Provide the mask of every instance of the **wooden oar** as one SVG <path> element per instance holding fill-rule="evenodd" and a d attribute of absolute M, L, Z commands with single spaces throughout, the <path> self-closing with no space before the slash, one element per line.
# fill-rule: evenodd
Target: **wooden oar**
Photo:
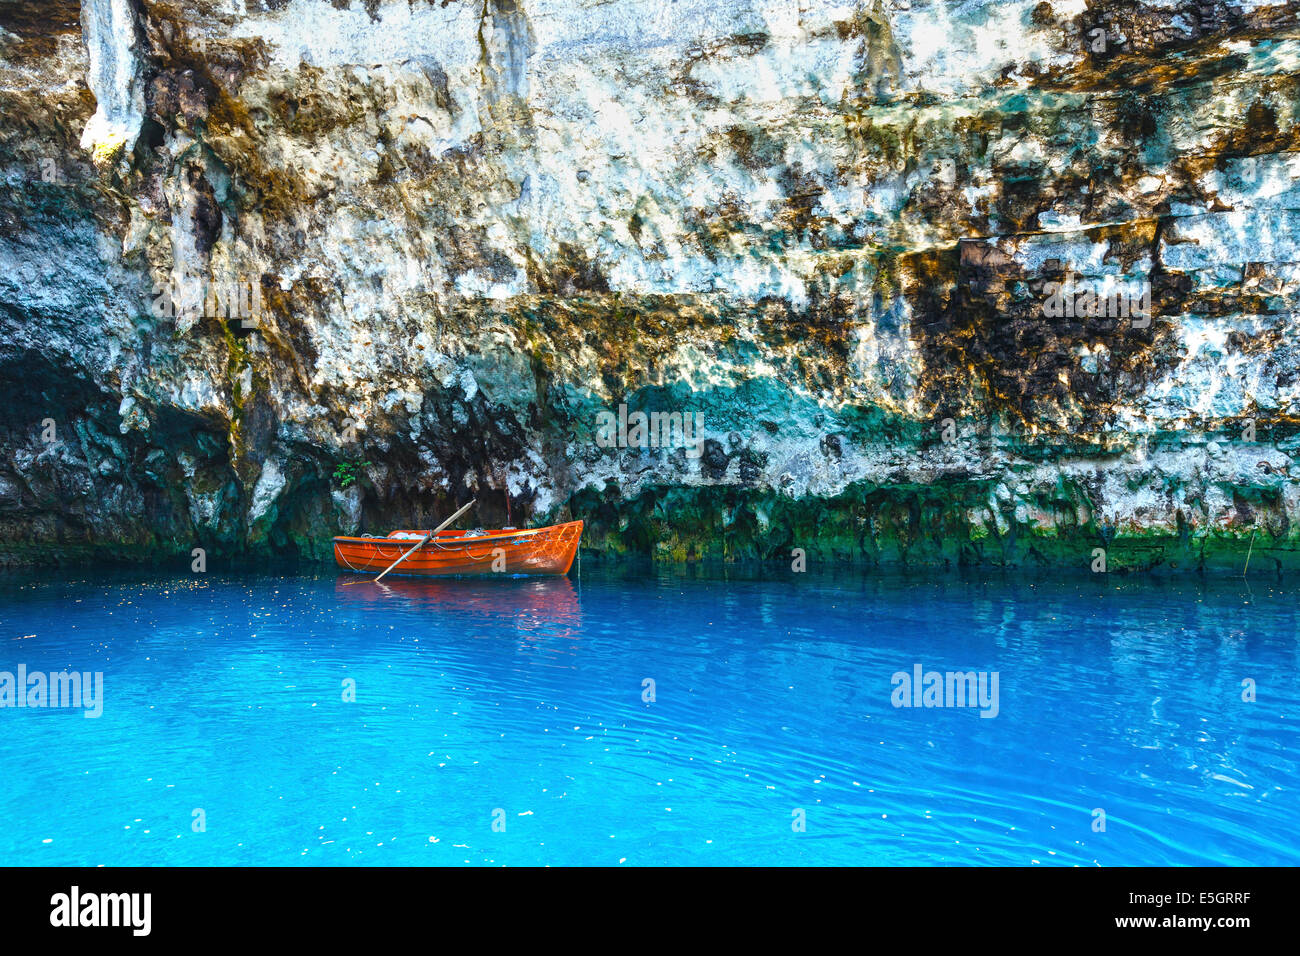
<path fill-rule="evenodd" d="M 420 548 L 432 538 L 455 521 L 475 504 L 476 499 L 468 503 L 422 539 L 412 548 L 372 580 L 376 583 L 411 554 Z"/>
<path fill-rule="evenodd" d="M 455 521 L 476 503 L 476 498 L 461 508 L 459 510 L 430 533 L 429 537 L 435 536 Z"/>
<path fill-rule="evenodd" d="M 373 579 L 367 579 L 376 583 L 384 576 L 404 560 L 456 520 L 475 504 L 476 498 L 461 508 L 434 530 L 422 538 L 410 549 L 402 555 L 387 568 Z M 360 582 L 348 582 L 352 583 L 362 583 Z"/>
<path fill-rule="evenodd" d="M 401 556 L 382 572 L 373 579 L 373 583 L 377 583 L 390 571 L 427 542 L 432 535 L 425 536 L 418 541 L 417 544 Z"/>

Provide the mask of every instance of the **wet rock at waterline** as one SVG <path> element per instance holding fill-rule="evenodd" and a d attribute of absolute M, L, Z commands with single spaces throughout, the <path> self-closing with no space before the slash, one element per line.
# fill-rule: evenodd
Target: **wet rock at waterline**
<path fill-rule="evenodd" d="M 197 0 L 35 0 L 0 4 L 0 546 L 6 563 L 113 554 L 135 559 L 188 553 L 326 555 L 331 534 L 429 525 L 475 495 L 480 526 L 585 517 L 588 548 L 677 559 L 807 556 L 809 561 L 1025 564 L 1150 568 L 1274 569 L 1298 564 L 1296 292 L 1300 282 L 1300 4 L 1229 0 L 1190 7 L 1155 3 L 699 0 L 589 4 L 563 0 L 275 0 L 235 5 Z M 701 430 L 677 437 L 670 415 Z M 601 434 L 623 405 L 622 430 Z"/>

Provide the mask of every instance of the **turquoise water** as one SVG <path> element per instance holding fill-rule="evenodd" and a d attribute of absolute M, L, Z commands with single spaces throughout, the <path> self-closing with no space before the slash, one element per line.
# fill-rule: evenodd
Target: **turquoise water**
<path fill-rule="evenodd" d="M 0 575 L 0 670 L 103 672 L 103 716 L 89 720 L 77 709 L 0 709 L 0 863 L 53 865 L 252 864 L 955 864 L 1298 864 L 1300 756 L 1300 620 L 1293 588 L 1251 581 L 1144 583 L 1100 576 L 1057 581 L 767 573 L 711 577 L 701 572 L 593 571 L 581 579 L 368 583 L 337 575 Z M 997 716 L 981 717 L 979 707 L 894 707 L 894 674 L 929 670 L 998 673 Z M 1242 700 L 1245 679 L 1255 681 L 1257 700 Z"/>

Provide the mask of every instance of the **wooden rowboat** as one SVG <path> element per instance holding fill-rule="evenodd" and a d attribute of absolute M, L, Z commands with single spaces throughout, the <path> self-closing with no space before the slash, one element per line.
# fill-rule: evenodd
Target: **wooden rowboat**
<path fill-rule="evenodd" d="M 386 537 L 356 537 L 340 536 L 333 539 L 336 564 L 341 568 L 360 573 L 382 572 L 408 552 L 412 552 L 393 571 L 393 575 L 440 576 L 493 574 L 566 575 L 576 555 L 583 527 L 581 520 L 561 524 L 528 530 L 508 529 L 470 532 L 455 530 L 432 532 L 417 530 L 395 530 Z"/>

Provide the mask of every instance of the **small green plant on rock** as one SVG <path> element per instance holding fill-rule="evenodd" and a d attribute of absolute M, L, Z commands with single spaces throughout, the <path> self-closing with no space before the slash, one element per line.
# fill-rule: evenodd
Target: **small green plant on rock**
<path fill-rule="evenodd" d="M 345 489 L 355 483 L 359 478 L 363 477 L 362 469 L 369 467 L 371 463 L 367 461 L 360 462 L 346 461 L 337 465 L 333 477 L 338 483 L 340 488 Z"/>

